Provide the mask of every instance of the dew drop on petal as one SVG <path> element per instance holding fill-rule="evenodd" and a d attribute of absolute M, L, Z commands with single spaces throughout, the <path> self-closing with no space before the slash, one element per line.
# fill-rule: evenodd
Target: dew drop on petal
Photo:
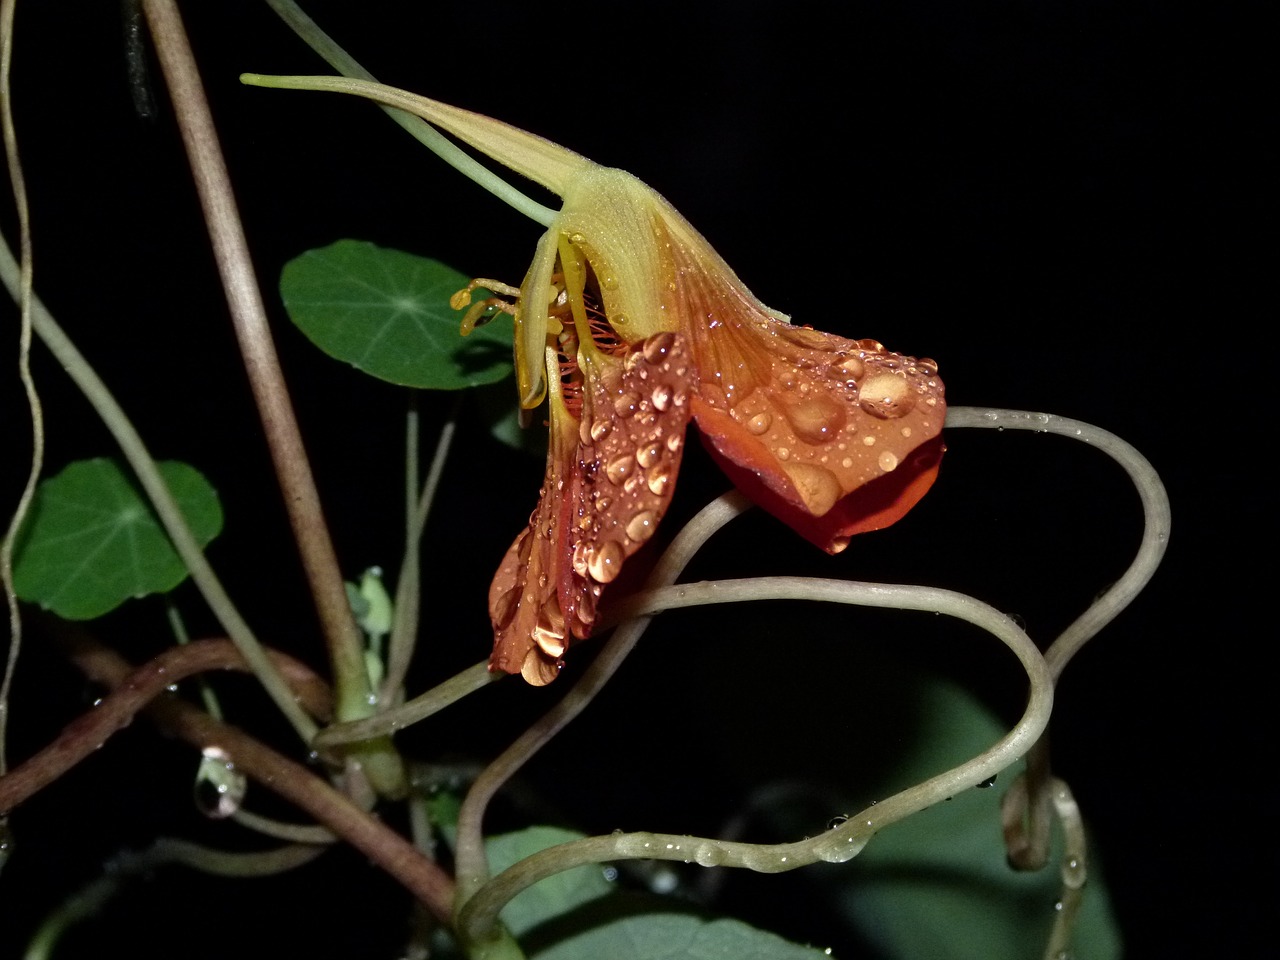
<path fill-rule="evenodd" d="M 892 452 L 885 450 L 880 453 L 878 459 L 878 464 L 881 469 L 887 473 L 897 468 L 899 462 L 897 456 Z"/>
<path fill-rule="evenodd" d="M 555 594 L 551 595 L 542 606 L 532 632 L 533 639 L 545 655 L 554 658 L 562 656 L 567 648 L 564 617 Z"/>
<path fill-rule="evenodd" d="M 846 381 L 851 380 L 856 381 L 861 379 L 865 372 L 865 365 L 862 359 L 858 357 L 850 357 L 835 365 L 833 369 L 844 377 Z"/>
<path fill-rule="evenodd" d="M 803 503 L 806 510 L 814 516 L 824 516 L 840 498 L 842 492 L 839 480 L 830 470 L 816 464 L 792 463 L 783 466 L 784 471 L 792 482 Z"/>
<path fill-rule="evenodd" d="M 636 460 L 642 468 L 648 468 L 657 463 L 661 456 L 662 448 L 660 444 L 654 443 L 640 447 L 636 453 Z"/>
<path fill-rule="evenodd" d="M 831 441 L 846 421 L 845 409 L 833 398 L 825 394 L 816 394 L 784 408 L 785 416 L 799 439 L 811 444 L 825 443 Z"/>
<path fill-rule="evenodd" d="M 642 351 L 645 358 L 652 364 L 656 364 L 666 357 L 675 342 L 675 335 L 670 332 L 661 332 L 647 339 L 643 344 Z"/>
<path fill-rule="evenodd" d="M 624 418 L 629 418 L 635 415 L 638 409 L 640 401 L 640 397 L 635 393 L 627 390 L 614 399 L 614 409 L 618 416 Z"/>
<path fill-rule="evenodd" d="M 590 437 L 593 442 L 600 442 L 608 436 L 612 428 L 610 422 L 606 419 L 600 419 L 598 418 L 593 420 L 590 429 Z"/>
<path fill-rule="evenodd" d="M 892 374 L 877 374 L 864 382 L 861 386 L 859 403 L 863 410 L 879 419 L 889 419 L 905 416 L 915 406 L 916 398 L 905 378 Z"/>
<path fill-rule="evenodd" d="M 613 484 L 621 484 L 632 472 L 635 462 L 634 458 L 628 454 L 623 454 L 610 461 L 606 466 L 606 475 Z"/>
<path fill-rule="evenodd" d="M 669 485 L 671 478 L 671 471 L 668 465 L 662 464 L 657 464 L 648 471 L 647 478 L 647 486 L 652 493 L 659 496 L 664 495 Z"/>
<path fill-rule="evenodd" d="M 611 582 L 619 573 L 625 558 L 624 548 L 617 542 L 613 540 L 605 540 L 587 553 L 587 566 L 590 576 L 598 582 L 603 584 Z"/>
<path fill-rule="evenodd" d="M 651 401 L 654 408 L 660 412 L 666 411 L 671 403 L 673 392 L 669 384 L 657 384 L 653 389 L 651 395 Z"/>
<path fill-rule="evenodd" d="M 753 416 L 748 420 L 746 425 L 749 432 L 756 435 L 762 435 L 769 429 L 772 423 L 772 417 L 768 412 L 763 412 Z"/>
<path fill-rule="evenodd" d="M 626 533 L 629 539 L 638 543 L 647 541 L 653 534 L 656 528 L 656 513 L 651 510 L 644 510 L 634 515 L 626 526 Z"/>
<path fill-rule="evenodd" d="M 588 575 L 588 566 L 587 562 L 589 551 L 587 544 L 580 542 L 574 546 L 571 559 L 571 563 L 576 575 L 584 577 Z"/>

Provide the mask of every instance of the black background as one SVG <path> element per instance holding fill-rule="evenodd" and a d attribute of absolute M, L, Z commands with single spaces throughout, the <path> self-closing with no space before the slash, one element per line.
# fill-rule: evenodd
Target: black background
<path fill-rule="evenodd" d="M 1175 513 L 1170 555 L 1152 585 L 1065 673 L 1054 717 L 1055 762 L 1090 818 L 1131 956 L 1247 956 L 1263 923 L 1263 778 L 1271 748 L 1260 653 L 1273 637 L 1262 605 L 1266 474 L 1269 350 L 1257 348 L 1258 169 L 1263 127 L 1246 9 L 1234 4 L 923 2 L 857 4 L 837 15 L 807 4 L 649 4 L 615 8 L 485 3 L 425 5 L 378 2 L 309 4 L 307 9 L 382 80 L 510 121 L 647 180 L 701 230 L 763 301 L 804 323 L 938 360 L 951 403 L 1044 410 L 1097 423 L 1134 443 L 1166 478 Z M 37 289 L 133 416 L 156 455 L 197 463 L 221 492 L 228 526 L 209 554 L 263 639 L 319 663 L 322 658 L 162 86 L 155 120 L 139 120 L 131 104 L 116 4 L 19 4 L 13 95 L 33 210 Z M 974 687 L 1008 720 L 1021 710 L 1020 676 L 989 640 L 924 619 L 775 606 L 665 617 L 598 703 L 528 769 L 546 815 L 597 833 L 618 827 L 710 834 L 761 785 L 797 779 L 835 785 L 865 800 L 864 769 L 908 735 L 892 714 L 858 712 L 884 672 L 921 664 Z M 328 72 L 262 5 L 238 1 L 185 7 L 344 569 L 396 565 L 404 395 L 320 355 L 287 322 L 273 292 L 283 262 L 346 235 L 448 260 L 465 272 L 520 281 L 540 229 L 462 180 L 367 105 L 344 98 L 241 88 L 238 72 Z M 1122 572 L 1138 541 L 1137 502 L 1117 469 L 1091 451 L 1052 437 L 954 431 L 938 486 L 907 520 L 828 559 L 761 514 L 740 519 L 689 573 L 693 578 L 790 573 L 928 583 L 969 592 L 1019 617 L 1045 641 Z M 403 898 L 391 883 L 342 852 L 298 876 L 238 884 L 167 875 L 132 890 L 66 945 L 70 957 L 110 942 L 138 957 L 315 950 L 320 955 L 391 956 L 402 938 Z M 139 724 L 14 815 L 16 853 L 0 877 L 0 956 L 14 956 L 34 921 L 122 846 L 171 832 L 234 845 L 237 829 L 205 825 L 189 805 L 192 753 Z M 473 432 L 462 436 L 427 534 L 425 636 L 411 694 L 486 655 L 485 593 L 493 567 L 532 507 L 542 467 Z M 429 759 L 489 757 L 556 695 L 510 683 L 489 690 L 402 739 L 407 751 Z M 95 695 L 34 636 L 21 661 L 9 753 L 19 759 L 45 743 Z M 734 881 L 739 911 L 763 926 L 859 955 L 826 918 L 806 913 L 810 882 L 797 875 Z M 112 454 L 111 441 L 50 360 L 35 363 L 48 408 L 49 473 L 77 457 Z M 138 660 L 167 643 L 160 606 L 142 601 L 101 623 L 101 635 Z M 27 443 L 21 394 L 6 376 L 0 406 L 4 503 L 15 499 Z M 691 448 L 666 533 L 725 486 L 709 460 Z M 291 747 L 249 683 L 227 687 L 235 719 Z M 216 630 L 189 585 L 178 593 L 198 634 Z M 428 424 L 452 401 L 426 397 Z"/>

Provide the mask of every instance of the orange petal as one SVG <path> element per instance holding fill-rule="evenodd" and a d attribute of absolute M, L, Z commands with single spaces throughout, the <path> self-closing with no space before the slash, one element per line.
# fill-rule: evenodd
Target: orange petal
<path fill-rule="evenodd" d="M 702 385 L 693 407 L 695 420 L 714 456 L 746 494 L 813 542 L 833 553 L 843 549 L 851 535 L 887 526 L 907 512 L 932 484 L 943 448 L 939 437 L 945 416 L 944 389 L 934 364 L 887 351 L 877 341 L 857 341 L 790 324 L 767 314 L 727 282 L 695 287 L 685 315 L 696 316 L 704 334 L 694 338 Z"/>
<path fill-rule="evenodd" d="M 511 545 L 491 585 L 489 603 L 495 634 L 490 670 L 521 673 L 529 683 L 542 685 L 555 678 L 569 643 L 590 636 L 600 595 L 626 562 L 653 534 L 671 499 L 681 457 L 696 376 L 682 337 L 661 333 L 628 347 L 619 357 L 597 352 L 582 357 L 584 379 L 581 418 L 575 418 L 556 395 L 552 395 L 552 438 L 540 500 L 527 528 Z"/>

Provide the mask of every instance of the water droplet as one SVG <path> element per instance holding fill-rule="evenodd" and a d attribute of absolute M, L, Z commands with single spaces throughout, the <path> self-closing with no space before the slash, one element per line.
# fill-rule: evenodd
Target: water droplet
<path fill-rule="evenodd" d="M 193 792 L 195 803 L 202 813 L 213 819 L 224 819 L 239 810 L 247 789 L 247 777 L 236 768 L 227 753 L 217 746 L 206 747 L 197 771 Z"/>
<path fill-rule="evenodd" d="M 669 332 L 660 332 L 644 341 L 642 348 L 643 355 L 650 363 L 655 364 L 667 356 L 674 344 L 675 340 L 674 334 Z"/>
<path fill-rule="evenodd" d="M 611 424 L 608 420 L 597 418 L 591 423 L 589 436 L 593 442 L 600 442 L 608 436 L 612 429 Z"/>
<path fill-rule="evenodd" d="M 640 401 L 640 397 L 635 393 L 631 391 L 625 391 L 615 398 L 614 403 L 614 409 L 618 416 L 624 418 L 629 418 L 635 415 L 639 407 Z"/>
<path fill-rule="evenodd" d="M 887 450 L 880 453 L 877 461 L 880 468 L 885 472 L 890 472 L 897 467 L 899 462 L 897 456 L 893 453 Z"/>
<path fill-rule="evenodd" d="M 784 466 L 784 471 L 795 487 L 807 510 L 814 516 L 824 516 L 841 497 L 842 491 L 838 478 L 829 470 L 816 464 L 792 463 Z"/>
<path fill-rule="evenodd" d="M 579 576 L 587 576 L 588 572 L 587 561 L 587 557 L 589 549 L 587 544 L 580 542 L 574 546 L 571 558 L 572 567 Z"/>
<path fill-rule="evenodd" d="M 797 403 L 784 407 L 784 413 L 799 439 L 811 444 L 825 443 L 830 441 L 845 423 L 846 418 L 844 409 L 836 400 L 824 393 L 809 396 Z"/>
<path fill-rule="evenodd" d="M 608 319 L 610 319 L 611 324 L 616 327 L 625 326 L 628 322 L 628 318 L 623 314 L 619 313 Z"/>
<path fill-rule="evenodd" d="M 789 459 L 790 455 L 790 450 L 786 447 L 778 447 L 775 452 L 779 459 L 784 461 Z"/>
<path fill-rule="evenodd" d="M 747 421 L 746 426 L 749 432 L 756 435 L 764 434 L 770 427 L 772 423 L 772 416 L 767 412 L 763 412 L 753 416 Z"/>
<path fill-rule="evenodd" d="M 625 551 L 619 543 L 613 540 L 605 540 L 587 553 L 587 568 L 591 577 L 598 582 L 604 584 L 611 582 L 618 574 L 625 558 Z"/>
<path fill-rule="evenodd" d="M 661 496 L 665 494 L 671 480 L 671 470 L 668 465 L 660 463 L 652 467 L 647 474 L 647 485 L 650 491 L 655 495 Z"/>
<path fill-rule="evenodd" d="M 667 449 L 672 453 L 678 452 L 683 444 L 683 436 L 679 433 L 672 433 L 667 437 L 666 442 Z"/>
<path fill-rule="evenodd" d="M 648 468 L 657 463 L 661 456 L 662 448 L 660 444 L 654 443 L 640 447 L 637 451 L 636 460 L 642 468 Z"/>
<path fill-rule="evenodd" d="M 714 845 L 709 843 L 704 843 L 695 850 L 694 857 L 695 861 L 700 865 L 706 867 L 716 866 L 722 864 L 724 860 L 724 853 Z"/>
<path fill-rule="evenodd" d="M 601 284 L 604 289 L 609 290 L 613 290 L 617 288 L 618 284 L 617 278 L 611 275 L 607 275 L 602 279 Z"/>
<path fill-rule="evenodd" d="M 669 384 L 659 384 L 654 386 L 651 395 L 651 401 L 654 408 L 660 412 L 667 410 L 671 403 L 673 392 Z"/>
<path fill-rule="evenodd" d="M 905 416 L 915 406 L 916 396 L 909 388 L 908 382 L 904 377 L 884 373 L 873 376 L 861 385 L 859 404 L 863 410 L 880 419 L 889 419 Z"/>
<path fill-rule="evenodd" d="M 861 379 L 865 372 L 865 365 L 861 358 L 855 357 L 850 357 L 835 365 L 834 370 L 841 374 L 846 381 L 856 381 Z"/>
<path fill-rule="evenodd" d="M 555 658 L 563 655 L 567 647 L 565 621 L 555 594 L 553 593 L 542 606 L 531 634 L 535 642 L 547 656 Z"/>
<path fill-rule="evenodd" d="M 657 516 L 654 511 L 646 510 L 635 514 L 626 526 L 626 534 L 633 542 L 645 542 L 651 537 L 656 528 Z"/>
<path fill-rule="evenodd" d="M 826 827 L 830 830 L 837 828 L 848 821 L 849 817 L 846 815 L 838 815 L 830 819 Z"/>
<path fill-rule="evenodd" d="M 606 474 L 609 480 L 616 485 L 622 483 L 631 473 L 635 464 L 635 458 L 628 454 L 622 454 L 609 462 L 606 466 Z"/>

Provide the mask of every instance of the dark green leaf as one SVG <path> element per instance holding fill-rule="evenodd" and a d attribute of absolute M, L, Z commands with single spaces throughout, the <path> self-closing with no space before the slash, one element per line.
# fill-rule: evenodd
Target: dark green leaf
<path fill-rule="evenodd" d="M 502 919 L 510 932 L 517 937 L 542 922 L 570 911 L 584 903 L 611 892 L 613 886 L 604 877 L 602 867 L 587 865 L 563 872 L 540 882 L 514 898 L 502 911 Z M 583 838 L 582 834 L 555 827 L 536 826 L 518 832 L 489 838 L 486 842 L 491 871 L 495 875 L 520 860 L 549 847 Z"/>
<path fill-rule="evenodd" d="M 90 619 L 106 613 L 130 598 L 169 591 L 187 577 L 187 571 L 142 495 L 114 461 L 101 458 L 73 463 L 40 485 L 17 548 L 14 573 L 17 595 L 69 619 Z M 207 545 L 222 529 L 222 513 L 216 492 L 196 469 L 181 462 L 162 462 L 157 465 L 201 545 Z"/>
<path fill-rule="evenodd" d="M 874 838 L 841 879 L 838 869 L 825 868 L 836 887 L 839 906 L 882 951 L 881 956 L 904 960 L 942 955 L 953 960 L 1016 960 L 1043 954 L 1054 919 L 1054 906 L 1060 892 L 1061 843 L 1056 835 L 1050 866 L 1036 873 L 1017 872 L 1008 866 L 1000 826 L 1000 797 L 1019 770 L 1003 773 L 992 787 L 967 791 L 888 828 Z M 1006 731 L 974 697 L 952 684 L 933 680 L 920 684 L 919 714 L 923 722 L 916 749 L 909 753 L 894 777 L 901 785 L 922 780 L 995 743 Z M 1073 956 L 1112 960 L 1121 956 L 1121 941 L 1100 867 L 1094 856 L 1073 943 Z"/>
<path fill-rule="evenodd" d="M 440 262 L 346 238 L 326 247 L 307 251 L 284 266 L 280 287 L 285 306 L 294 324 L 324 352 L 382 380 L 413 387 L 454 390 L 495 382 L 511 375 L 512 320 L 503 314 L 464 338 L 458 333 L 462 312 L 450 309 L 449 296 L 466 285 L 469 278 Z M 477 299 L 488 295 L 477 289 Z"/>
<path fill-rule="evenodd" d="M 513 935 L 522 937 L 540 927 L 525 943 L 532 960 L 785 960 L 825 960 L 825 952 L 802 947 L 733 919 L 710 920 L 687 912 L 660 898 L 615 892 L 599 866 L 587 865 L 551 877 L 522 892 L 502 911 L 502 920 Z M 519 860 L 548 847 L 582 838 L 580 833 L 551 827 L 537 827 L 487 840 L 491 868 L 495 874 Z"/>
<path fill-rule="evenodd" d="M 530 960 L 688 960 L 830 960 L 830 955 L 819 949 L 798 945 L 734 919 L 709 920 L 689 913 L 668 912 L 664 913 L 642 913 L 611 920 L 566 937 L 532 954 Z"/>

